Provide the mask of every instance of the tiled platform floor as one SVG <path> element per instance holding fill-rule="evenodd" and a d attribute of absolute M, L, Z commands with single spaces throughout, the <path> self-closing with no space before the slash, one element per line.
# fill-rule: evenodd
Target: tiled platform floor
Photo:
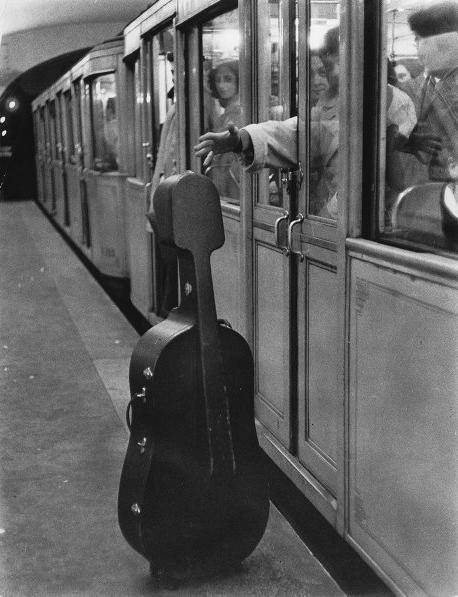
<path fill-rule="evenodd" d="M 147 562 L 127 545 L 118 528 L 116 504 L 119 477 L 128 437 L 124 421 L 124 411 L 128 396 L 128 361 L 138 335 L 36 206 L 32 202 L 0 204 L 0 506 L 0 597 L 51 597 L 90 596 L 125 597 L 146 595 L 227 596 L 307 596 L 336 597 L 344 594 L 273 505 L 265 537 L 240 571 L 173 590 L 154 585 L 149 575 Z"/>

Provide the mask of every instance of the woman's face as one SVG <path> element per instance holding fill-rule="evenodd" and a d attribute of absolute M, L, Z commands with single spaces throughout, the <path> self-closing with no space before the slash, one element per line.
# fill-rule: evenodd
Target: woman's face
<path fill-rule="evenodd" d="M 329 87 L 328 81 L 326 76 L 326 72 L 323 64 L 319 56 L 313 55 L 311 56 L 310 67 L 311 67 L 310 74 L 311 98 L 313 105 L 323 96 L 323 94 L 327 91 Z"/>
<path fill-rule="evenodd" d="M 225 66 L 221 66 L 217 71 L 215 77 L 215 84 L 218 95 L 219 98 L 223 100 L 229 100 L 237 94 L 237 79 L 235 74 L 229 67 Z"/>

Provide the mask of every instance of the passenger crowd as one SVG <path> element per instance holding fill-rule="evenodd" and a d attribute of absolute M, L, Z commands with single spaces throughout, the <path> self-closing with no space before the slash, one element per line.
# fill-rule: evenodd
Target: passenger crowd
<path fill-rule="evenodd" d="M 413 78 L 405 65 L 388 62 L 388 78 L 386 94 L 386 192 L 385 203 L 389 220 L 390 209 L 398 193 L 408 187 L 430 181 L 456 181 L 458 177 L 458 5 L 452 1 L 443 1 L 411 13 L 408 20 L 417 45 L 418 59 L 424 72 Z M 310 84 L 312 107 L 310 114 L 310 213 L 333 219 L 337 218 L 339 189 L 338 154 L 339 122 L 339 27 L 327 31 L 321 48 L 312 54 L 310 60 L 311 77 Z M 284 120 L 272 120 L 239 128 L 241 113 L 239 104 L 230 104 L 226 97 L 219 100 L 225 111 L 214 128 L 200 137 L 194 149 L 195 155 L 204 158 L 204 168 L 221 168 L 214 181 L 231 197 L 231 181 L 221 182 L 221 177 L 236 180 L 234 160 L 223 156 L 239 154 L 240 162 L 247 172 L 264 168 L 297 167 L 297 117 Z M 233 68 L 233 81 L 234 98 L 238 85 L 238 69 Z M 219 78 L 230 78 L 229 69 L 219 68 Z M 216 87 L 211 94 L 221 93 Z"/>

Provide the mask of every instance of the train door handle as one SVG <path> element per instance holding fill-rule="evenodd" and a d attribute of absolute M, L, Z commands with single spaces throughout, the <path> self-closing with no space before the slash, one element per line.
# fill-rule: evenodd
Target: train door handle
<path fill-rule="evenodd" d="M 280 244 L 280 226 L 283 221 L 287 221 L 289 217 L 289 211 L 285 210 L 284 214 L 278 218 L 275 222 L 274 227 L 274 231 L 275 245 L 282 250 L 282 252 L 285 256 L 289 256 L 290 252 L 289 248 Z"/>
<path fill-rule="evenodd" d="M 288 227 L 288 249 L 290 254 L 294 254 L 299 256 L 301 262 L 304 261 L 305 256 L 301 251 L 297 251 L 292 248 L 292 240 L 293 230 L 295 226 L 302 223 L 304 219 L 304 217 L 300 212 L 295 219 L 291 222 Z"/>

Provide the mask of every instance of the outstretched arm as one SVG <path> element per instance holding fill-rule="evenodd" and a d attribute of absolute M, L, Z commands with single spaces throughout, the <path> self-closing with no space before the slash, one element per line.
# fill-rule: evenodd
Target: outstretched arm
<path fill-rule="evenodd" d="M 229 123 L 226 131 L 220 132 L 209 132 L 199 137 L 198 142 L 194 147 L 194 152 L 197 157 L 205 158 L 203 164 L 204 168 L 210 166 L 214 155 L 232 152 L 239 153 L 243 150 L 242 143 L 241 132 L 233 123 Z"/>
<path fill-rule="evenodd" d="M 206 133 L 199 138 L 198 143 L 194 148 L 195 156 L 200 157 L 205 157 L 203 167 L 209 167 L 214 155 L 229 152 L 242 153 L 242 160 L 247 170 L 252 171 L 267 167 L 280 168 L 297 167 L 297 117 L 293 117 L 284 121 L 268 121 L 261 123 L 248 125 L 239 130 L 233 123 L 228 125 L 228 130 L 220 133 Z"/>

